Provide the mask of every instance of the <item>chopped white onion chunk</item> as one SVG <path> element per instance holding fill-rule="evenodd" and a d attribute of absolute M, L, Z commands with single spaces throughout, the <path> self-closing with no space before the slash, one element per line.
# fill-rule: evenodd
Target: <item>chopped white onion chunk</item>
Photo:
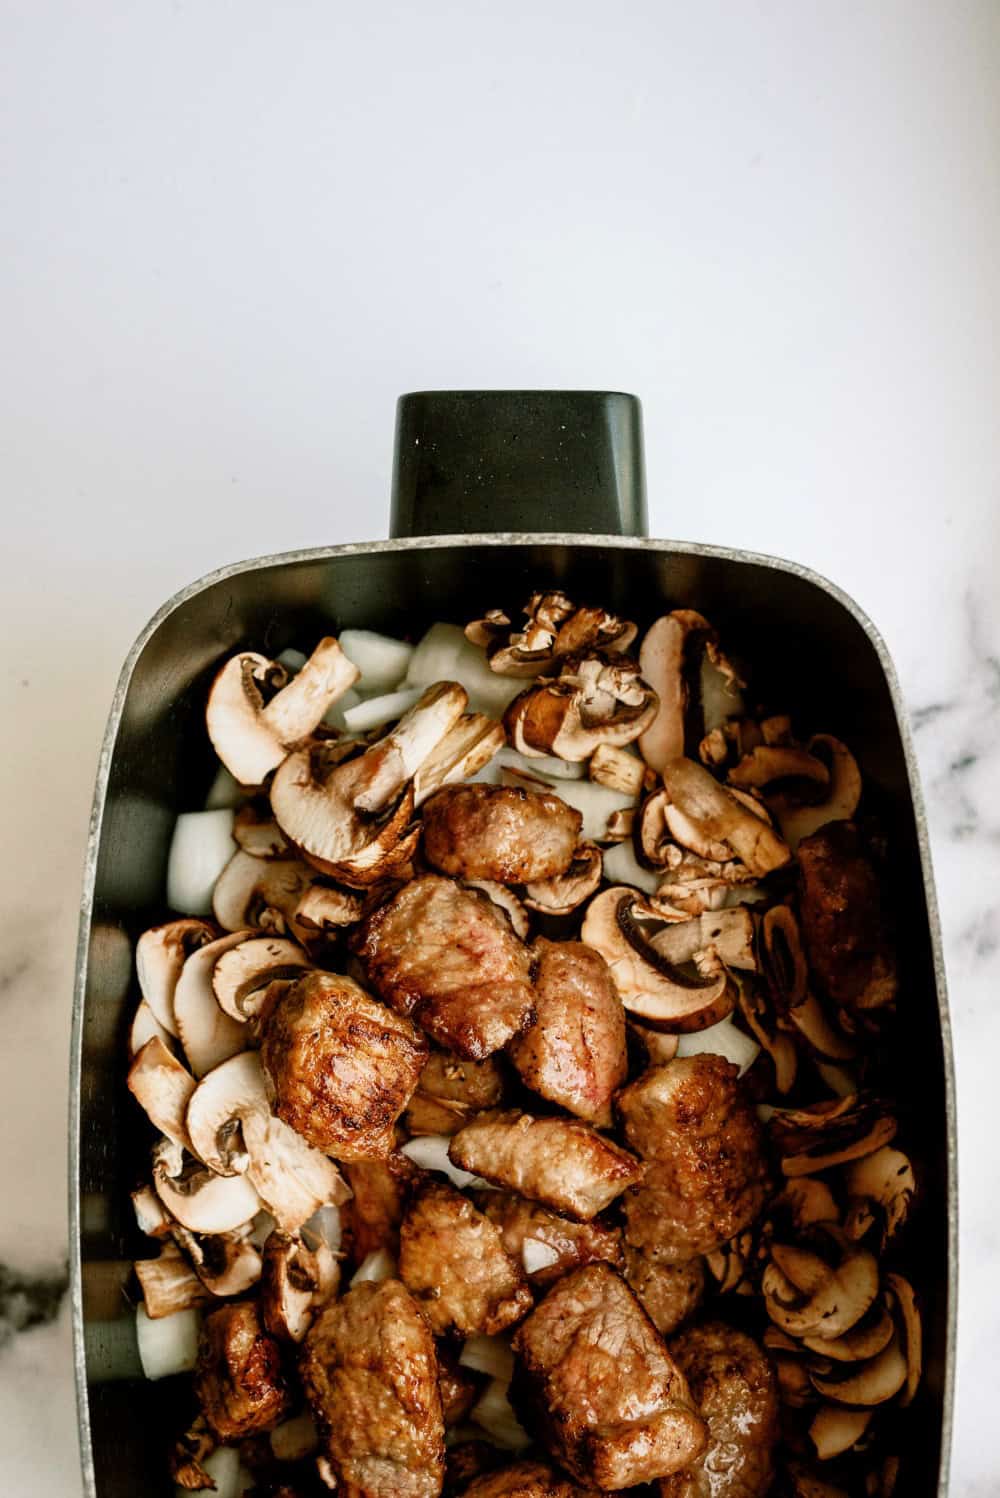
<path fill-rule="evenodd" d="M 530 757 L 516 750 L 508 745 L 497 751 L 496 759 L 502 766 L 528 773 L 538 774 L 557 780 L 582 780 L 586 774 L 586 762 L 572 762 L 548 755 Z"/>
<path fill-rule="evenodd" d="M 351 1288 L 365 1282 L 375 1282 L 393 1278 L 396 1273 L 396 1264 L 391 1254 L 383 1247 L 369 1253 L 362 1262 L 350 1281 Z"/>
<path fill-rule="evenodd" d="M 432 625 L 416 646 L 406 674 L 407 684 L 429 685 L 439 681 L 457 681 L 469 694 L 469 710 L 482 712 L 495 717 L 501 716 L 505 707 L 527 684 L 524 679 L 505 677 L 491 671 L 483 651 L 467 640 L 461 626 L 441 622 Z"/>
<path fill-rule="evenodd" d="M 648 894 L 654 894 L 662 877 L 662 872 L 646 869 L 639 863 L 631 843 L 627 840 L 608 847 L 603 854 L 603 866 L 605 878 L 615 885 L 622 884 L 637 888 Z"/>
<path fill-rule="evenodd" d="M 293 648 L 286 648 L 275 657 L 276 662 L 284 667 L 292 675 L 297 674 L 305 664 L 307 659 L 306 654 Z"/>
<path fill-rule="evenodd" d="M 339 642 L 344 654 L 358 667 L 363 690 L 368 693 L 389 691 L 404 679 L 414 653 L 413 646 L 397 639 L 364 629 L 348 629 L 341 632 Z"/>
<path fill-rule="evenodd" d="M 491 1336 L 478 1333 L 472 1335 L 465 1341 L 459 1359 L 460 1365 L 504 1383 L 509 1383 L 514 1365 L 513 1354 L 509 1340 L 501 1336 Z"/>
<path fill-rule="evenodd" d="M 148 1318 L 144 1302 L 139 1302 L 136 1313 L 136 1331 L 139 1354 L 145 1376 L 152 1380 L 194 1370 L 197 1362 L 201 1315 L 197 1308 L 190 1308 L 154 1319 Z"/>
<path fill-rule="evenodd" d="M 453 1164 L 448 1155 L 448 1149 L 451 1142 L 450 1137 L 445 1135 L 424 1135 L 409 1140 L 401 1148 L 401 1152 L 423 1169 L 442 1172 L 459 1190 L 471 1185 L 484 1186 L 488 1184 L 479 1177 L 463 1170 Z"/>
<path fill-rule="evenodd" d="M 753 1063 L 761 1049 L 759 1043 L 737 1027 L 730 1016 L 699 1032 L 679 1035 L 677 1053 L 678 1057 L 687 1057 L 699 1054 L 715 1054 L 723 1057 L 739 1067 L 740 1075 L 746 1072 Z"/>
<path fill-rule="evenodd" d="M 531 1274 L 550 1267 L 558 1262 L 560 1256 L 558 1250 L 551 1245 L 535 1238 L 525 1237 L 522 1247 L 522 1261 L 526 1273 Z"/>
<path fill-rule="evenodd" d="M 175 825 L 168 858 L 166 899 L 169 907 L 184 916 L 212 915 L 212 892 L 221 872 L 232 858 L 235 846 L 233 838 L 234 812 L 230 807 L 220 809 L 180 814 Z"/>
<path fill-rule="evenodd" d="M 343 714 L 345 728 L 352 734 L 360 734 L 397 720 L 419 700 L 425 689 L 421 686 L 411 686 L 392 693 L 363 700 L 345 710 Z"/>
<path fill-rule="evenodd" d="M 306 1223 L 302 1229 L 303 1233 L 310 1234 L 322 1241 L 331 1252 L 336 1253 L 340 1250 L 342 1238 L 342 1224 L 339 1208 L 331 1203 L 320 1207 Z"/>
<path fill-rule="evenodd" d="M 364 700 L 360 692 L 351 686 L 327 710 L 322 720 L 325 725 L 336 729 L 342 732 L 346 730 L 345 716 L 347 711 L 361 704 Z"/>
<path fill-rule="evenodd" d="M 509 1450 L 522 1450 L 531 1444 L 531 1439 L 518 1422 L 508 1398 L 508 1383 L 497 1379 L 491 1381 L 482 1395 L 470 1412 L 470 1418 L 485 1432 L 494 1444 Z"/>

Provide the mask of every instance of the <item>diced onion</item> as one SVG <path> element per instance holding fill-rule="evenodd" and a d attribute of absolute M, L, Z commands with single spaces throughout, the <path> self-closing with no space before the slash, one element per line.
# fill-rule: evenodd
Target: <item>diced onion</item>
<path fill-rule="evenodd" d="M 345 710 L 343 716 L 346 729 L 351 733 L 363 733 L 397 720 L 417 702 L 425 690 L 422 686 L 412 686 L 391 693 L 363 700 Z"/>
<path fill-rule="evenodd" d="M 635 808 L 637 804 L 635 797 L 588 780 L 568 781 L 546 774 L 540 774 L 533 769 L 529 772 L 503 770 L 501 783 L 531 789 L 529 774 L 541 782 L 567 804 L 580 811 L 583 819 L 581 833 L 582 840 L 602 842 L 608 840 L 607 825 L 609 817 L 616 811 Z"/>
<path fill-rule="evenodd" d="M 199 812 L 183 813 L 177 817 L 168 858 L 166 900 L 170 908 L 184 915 L 193 916 L 211 915 L 213 889 L 223 869 L 233 856 L 234 848 L 233 834 L 234 813 L 231 807 Z"/>
<path fill-rule="evenodd" d="M 206 798 L 205 810 L 213 811 L 238 807 L 245 798 L 243 789 L 226 767 L 220 766 Z"/>
<path fill-rule="evenodd" d="M 397 639 L 364 629 L 348 629 L 341 632 L 339 642 L 344 653 L 360 671 L 362 687 L 365 692 L 386 692 L 404 680 L 414 652 L 413 646 Z"/>
<path fill-rule="evenodd" d="M 275 659 L 277 663 L 285 667 L 291 675 L 297 674 L 306 663 L 307 657 L 303 652 L 292 648 L 286 648 Z"/>
<path fill-rule="evenodd" d="M 559 780 L 580 780 L 586 776 L 586 764 L 582 762 L 572 762 L 548 755 L 530 757 L 509 746 L 500 748 L 495 758 L 501 765 L 524 772 L 539 774 Z"/>
<path fill-rule="evenodd" d="M 514 1366 L 513 1353 L 509 1341 L 501 1336 L 488 1336 L 484 1334 L 474 1334 L 465 1341 L 459 1359 L 461 1365 L 505 1384 L 510 1382 Z"/>
<path fill-rule="evenodd" d="M 351 1288 L 365 1282 L 376 1282 L 395 1277 L 396 1272 L 396 1264 L 391 1254 L 383 1247 L 369 1253 L 364 1259 L 350 1281 Z"/>
<path fill-rule="evenodd" d="M 615 885 L 623 884 L 637 888 L 648 894 L 654 894 L 664 873 L 644 868 L 638 861 L 631 843 L 627 840 L 608 847 L 603 854 L 603 868 L 605 878 Z"/>
<path fill-rule="evenodd" d="M 478 1186 L 488 1184 L 479 1177 L 463 1170 L 453 1164 L 448 1155 L 448 1149 L 451 1142 L 450 1136 L 437 1134 L 418 1136 L 406 1142 L 401 1148 L 401 1152 L 423 1169 L 441 1172 L 459 1189 L 474 1185 Z"/>
<path fill-rule="evenodd" d="M 522 1450 L 531 1444 L 531 1439 L 518 1422 L 508 1398 L 508 1383 L 494 1378 L 470 1412 L 470 1417 L 487 1435 L 494 1444 L 509 1450 Z"/>
<path fill-rule="evenodd" d="M 527 1237 L 523 1240 L 522 1251 L 522 1261 L 526 1273 L 531 1274 L 550 1267 L 558 1262 L 560 1256 L 558 1250 L 551 1245 L 535 1238 Z"/>
<path fill-rule="evenodd" d="M 527 684 L 523 679 L 505 677 L 491 671 L 483 651 L 467 640 L 461 627 L 446 623 L 436 623 L 430 627 L 416 647 L 407 670 L 406 679 L 408 684 L 429 685 L 439 681 L 455 681 L 464 686 L 469 696 L 469 711 L 479 711 L 495 717 L 501 716 L 505 707 Z"/>
<path fill-rule="evenodd" d="M 338 1207 L 331 1203 L 320 1207 L 306 1223 L 301 1231 L 311 1234 L 322 1241 L 331 1252 L 336 1253 L 340 1250 L 342 1238 L 342 1228 L 341 1215 Z"/>
<path fill-rule="evenodd" d="M 145 1376 L 152 1380 L 194 1370 L 197 1362 L 201 1315 L 197 1308 L 190 1308 L 151 1320 L 147 1315 L 144 1302 L 139 1302 L 136 1314 L 136 1331 L 139 1354 Z"/>
<path fill-rule="evenodd" d="M 730 1016 L 699 1032 L 679 1035 L 677 1054 L 681 1058 L 701 1054 L 715 1054 L 723 1057 L 739 1067 L 740 1075 L 746 1072 L 753 1063 L 761 1049 L 759 1043 L 737 1027 Z"/>
<path fill-rule="evenodd" d="M 272 1232 L 277 1229 L 277 1223 L 274 1217 L 264 1208 L 253 1217 L 248 1236 L 250 1241 L 256 1248 L 261 1249 Z"/>
<path fill-rule="evenodd" d="M 346 712 L 362 703 L 364 699 L 359 691 L 352 687 L 347 689 L 327 710 L 322 720 L 325 725 L 342 731 L 346 730 L 345 716 Z"/>
<path fill-rule="evenodd" d="M 721 728 L 729 717 L 741 715 L 745 709 L 741 691 L 731 683 L 728 677 L 704 655 L 702 663 L 700 677 L 700 690 L 705 732 L 709 732 L 716 728 Z"/>
<path fill-rule="evenodd" d="M 276 1426 L 270 1433 L 270 1444 L 275 1458 L 279 1461 L 298 1461 L 308 1456 L 317 1449 L 319 1442 L 317 1429 L 310 1413 L 304 1412 Z"/>

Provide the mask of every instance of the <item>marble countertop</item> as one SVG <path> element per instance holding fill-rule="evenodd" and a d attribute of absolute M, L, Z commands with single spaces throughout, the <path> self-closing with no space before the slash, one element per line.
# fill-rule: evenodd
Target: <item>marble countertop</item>
<path fill-rule="evenodd" d="M 952 998 L 960 1106 L 962 1281 L 953 1493 L 988 1498 L 1000 1485 L 1000 1459 L 989 1439 L 1000 1323 L 997 1154 L 992 1109 L 1000 1050 L 1000 813 L 1000 612 L 998 182 L 1000 12 L 986 0 L 914 7 L 901 0 L 874 7 L 636 3 L 623 18 L 588 0 L 501 11 L 479 6 L 272 7 L 263 0 L 189 7 L 177 0 L 77 7 L 54 0 L 18 10 L 2 62 L 0 161 L 7 248 L 0 292 L 3 519 L 4 751 L 14 852 L 0 867 L 6 925 L 2 976 L 0 1294 L 0 1488 L 52 1498 L 79 1491 L 65 1280 L 66 1073 L 78 892 L 98 745 L 119 666 L 140 626 L 165 597 L 196 576 L 238 557 L 385 534 L 394 396 L 415 387 L 589 387 L 635 389 L 645 402 L 651 533 L 742 546 L 795 558 L 834 578 L 872 615 L 892 650 L 912 714 L 928 807 Z"/>

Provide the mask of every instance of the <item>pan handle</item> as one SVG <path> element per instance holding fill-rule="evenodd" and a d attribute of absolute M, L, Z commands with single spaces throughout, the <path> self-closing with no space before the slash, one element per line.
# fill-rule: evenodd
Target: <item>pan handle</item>
<path fill-rule="evenodd" d="M 644 536 L 647 532 L 641 405 L 636 396 L 614 392 L 570 391 L 435 391 L 404 394 L 398 400 L 390 529 L 391 537 L 509 532 L 554 532 Z"/>

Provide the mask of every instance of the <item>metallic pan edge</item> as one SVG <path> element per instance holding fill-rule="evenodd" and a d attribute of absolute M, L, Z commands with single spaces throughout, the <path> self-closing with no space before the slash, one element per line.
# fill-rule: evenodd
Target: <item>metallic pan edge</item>
<path fill-rule="evenodd" d="M 91 1451 L 83 1329 L 79 1205 L 80 1077 L 83 1009 L 97 860 L 111 759 L 134 666 L 149 639 L 174 610 L 212 584 L 264 567 L 383 552 L 431 550 L 441 546 L 559 545 L 568 547 L 646 550 L 749 563 L 791 574 L 829 594 L 856 620 L 873 646 L 887 682 L 903 748 L 918 841 L 932 947 L 945 1070 L 948 1189 L 948 1316 L 939 1498 L 947 1498 L 954 1411 L 958 1276 L 957 1117 L 952 1036 L 940 927 L 926 817 L 911 732 L 896 671 L 886 645 L 873 623 L 848 594 L 818 573 L 798 563 L 753 552 L 696 544 L 630 537 L 536 532 L 420 537 L 303 550 L 265 556 L 218 569 L 179 591 L 153 616 L 134 642 L 119 676 L 100 753 L 85 860 L 73 1003 L 69 1121 L 69 1176 L 70 1280 L 76 1389 L 85 1498 L 97 1498 Z"/>

